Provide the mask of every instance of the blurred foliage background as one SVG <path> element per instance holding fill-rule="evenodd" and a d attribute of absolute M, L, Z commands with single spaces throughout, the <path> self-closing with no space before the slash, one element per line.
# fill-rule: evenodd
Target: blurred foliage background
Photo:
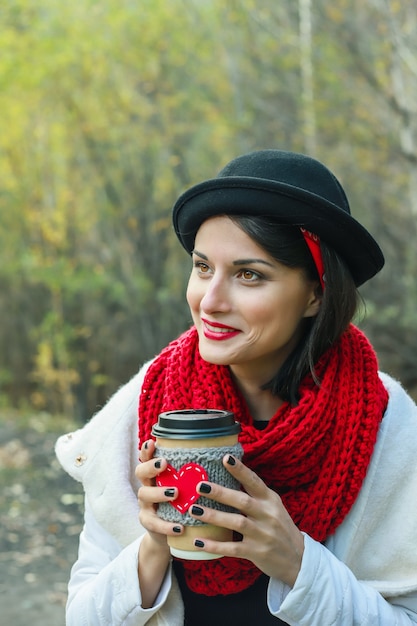
<path fill-rule="evenodd" d="M 381 367 L 398 378 L 417 397 L 417 16 L 414 0 L 263 0 L 76 0 L 0 0 L 0 406 L 49 412 L 86 420 L 145 361 L 190 324 L 183 293 L 190 264 L 172 232 L 170 210 L 178 194 L 186 187 L 216 173 L 229 160 L 243 151 L 271 147 L 305 152 L 322 160 L 340 177 L 350 199 L 353 214 L 373 232 L 385 252 L 386 266 L 380 275 L 361 290 L 368 306 L 360 325 L 367 331 L 379 354 Z"/>

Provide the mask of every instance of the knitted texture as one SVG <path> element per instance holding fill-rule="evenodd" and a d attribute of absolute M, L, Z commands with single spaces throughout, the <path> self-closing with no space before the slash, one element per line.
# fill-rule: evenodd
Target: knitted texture
<path fill-rule="evenodd" d="M 232 446 L 228 446 L 205 448 L 170 448 L 156 447 L 155 455 L 159 457 L 164 457 L 172 467 L 179 471 L 182 466 L 189 461 L 192 460 L 201 465 L 206 470 L 209 481 L 219 484 L 231 489 L 240 489 L 240 484 L 223 466 L 222 459 L 226 454 L 230 454 L 238 458 L 242 458 L 243 452 L 242 445 L 239 443 Z M 182 513 L 174 508 L 169 502 L 164 503 L 160 503 L 158 507 L 158 516 L 167 521 L 174 523 L 180 523 L 186 525 L 202 525 L 204 522 L 191 516 L 188 512 Z M 233 508 L 202 496 L 198 497 L 198 503 L 204 506 L 227 512 L 234 512 Z"/>
<path fill-rule="evenodd" d="M 246 403 L 233 381 L 228 367 L 207 363 L 199 355 L 197 330 L 193 327 L 165 348 L 148 369 L 139 400 L 139 438 L 141 443 L 151 437 L 151 429 L 161 412 L 188 408 L 201 409 L 212 408 L 232 411 L 242 427 L 239 439 L 244 451 L 243 462 L 261 477 L 268 486 L 279 494 L 287 510 L 298 527 L 320 542 L 333 533 L 347 515 L 356 499 L 367 471 L 380 423 L 388 401 L 388 394 L 378 376 L 376 355 L 363 333 L 351 324 L 339 341 L 324 354 L 316 365 L 316 372 L 321 382 L 319 387 L 308 374 L 300 385 L 300 401 L 295 407 L 285 402 L 262 430 L 256 429 Z M 184 562 L 187 583 L 192 590 L 208 595 L 235 593 L 249 587 L 261 572 L 248 560 L 225 557 L 212 561 Z"/>

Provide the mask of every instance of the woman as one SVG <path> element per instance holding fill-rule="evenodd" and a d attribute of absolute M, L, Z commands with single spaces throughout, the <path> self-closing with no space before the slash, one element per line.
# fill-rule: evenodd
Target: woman
<path fill-rule="evenodd" d="M 319 162 L 303 155 L 267 149 L 233 159 L 217 176 L 186 191 L 175 203 L 173 217 L 176 234 L 194 262 L 186 294 L 194 325 L 139 371 L 83 429 L 59 439 L 56 452 L 64 468 L 85 486 L 86 496 L 85 525 L 80 537 L 79 558 L 72 569 L 67 610 L 67 625 L 214 624 L 285 624 L 305 626 L 403 626 L 417 623 L 417 463 L 417 408 L 397 382 L 378 372 L 375 353 L 364 335 L 350 323 L 357 307 L 357 288 L 383 267 L 383 255 L 371 235 L 352 217 L 344 191 L 334 175 Z M 161 411 L 194 407 L 232 410 L 241 425 L 242 462 L 227 454 L 222 463 L 243 488 L 238 492 L 204 480 L 196 487 L 199 494 L 237 510 L 228 513 L 195 503 L 190 510 L 192 517 L 235 531 L 235 541 L 223 543 L 197 538 L 195 548 L 223 556 L 209 561 L 172 561 L 166 539 L 184 532 L 184 526 L 158 518 L 158 503 L 176 501 L 178 487 L 156 487 L 156 477 L 166 469 L 167 459 L 156 457 L 151 429 Z M 137 409 L 139 405 L 140 462 L 137 466 Z"/>

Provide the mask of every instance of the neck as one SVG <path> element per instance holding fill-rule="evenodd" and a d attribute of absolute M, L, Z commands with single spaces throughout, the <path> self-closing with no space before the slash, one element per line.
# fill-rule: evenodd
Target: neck
<path fill-rule="evenodd" d="M 283 403 L 282 399 L 272 394 L 269 389 L 264 390 L 259 386 L 259 381 L 255 381 L 246 379 L 238 378 L 234 376 L 235 382 L 245 399 L 252 417 L 256 421 L 269 421 Z"/>

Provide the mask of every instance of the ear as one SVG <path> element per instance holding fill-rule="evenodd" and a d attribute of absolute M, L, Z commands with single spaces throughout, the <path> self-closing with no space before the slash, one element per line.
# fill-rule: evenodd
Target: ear
<path fill-rule="evenodd" d="M 312 287 L 311 293 L 308 299 L 304 317 L 314 317 L 318 314 L 323 298 L 323 294 L 320 286 L 317 281 Z"/>

